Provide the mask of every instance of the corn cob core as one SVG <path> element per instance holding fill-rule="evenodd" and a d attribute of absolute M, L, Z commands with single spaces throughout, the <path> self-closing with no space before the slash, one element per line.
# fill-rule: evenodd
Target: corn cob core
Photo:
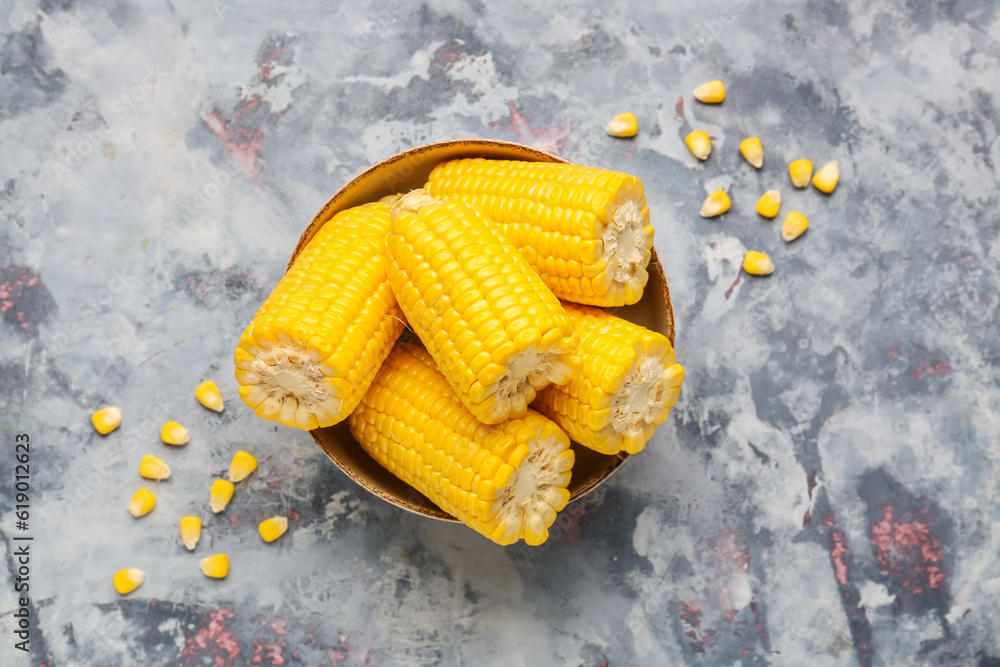
<path fill-rule="evenodd" d="M 402 314 L 386 281 L 385 237 L 389 228 L 389 206 L 378 203 L 343 210 L 320 228 L 295 261 L 243 333 L 234 355 L 240 396 L 260 417 L 305 430 L 329 426 L 343 420 L 353 410 L 403 327 Z"/>
<path fill-rule="evenodd" d="M 414 345 L 397 344 L 348 422 L 355 439 L 380 464 L 449 513 L 498 544 L 511 544 L 522 538 L 532 546 L 546 541 L 549 527 L 570 497 L 567 487 L 575 457 L 567 436 L 557 425 L 531 409 L 522 417 L 494 426 L 483 424 L 463 405 L 426 350 Z"/>
<path fill-rule="evenodd" d="M 634 176 L 601 169 L 568 164 L 475 159 L 455 160 L 438 165 L 430 174 L 426 189 L 435 198 L 454 197 L 474 206 L 499 225 L 503 232 L 524 255 L 555 294 L 563 299 L 596 305 L 619 306 L 638 302 L 648 278 L 647 266 L 650 259 L 654 231 L 651 225 L 642 183 Z"/>
<path fill-rule="evenodd" d="M 595 308 L 565 303 L 566 311 L 581 335 L 579 353 L 582 369 L 581 374 L 562 387 L 548 387 L 541 392 L 532 406 L 552 419 L 579 443 L 604 454 L 636 453 L 642 450 L 657 426 L 663 422 L 678 399 L 684 370 L 675 360 L 675 350 L 665 336 Z"/>
<path fill-rule="evenodd" d="M 480 421 L 493 425 L 525 414 L 538 389 L 552 383 L 565 383 L 576 371 L 571 357 L 578 340 L 560 303 L 514 246 L 474 209 L 458 200 L 435 201 L 425 190 L 415 190 L 402 197 L 392 208 L 392 225 L 388 240 L 389 263 L 388 278 L 400 305 L 415 333 L 419 336 L 462 401 Z"/>

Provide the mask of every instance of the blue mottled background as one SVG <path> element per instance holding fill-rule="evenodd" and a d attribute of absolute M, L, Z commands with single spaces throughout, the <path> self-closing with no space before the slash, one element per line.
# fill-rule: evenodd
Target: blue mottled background
<path fill-rule="evenodd" d="M 0 4 L 0 649 L 1 665 L 567 665 L 584 667 L 642 665 L 1000 665 L 1000 493 L 999 203 L 1000 19 L 991 0 L 685 0 L 661 4 L 562 0 L 543 10 L 527 0 L 314 4 L 257 1 L 10 0 Z M 678 355 L 688 372 L 682 399 L 649 446 L 596 493 L 566 509 L 543 548 L 498 548 L 464 527 L 410 516 L 364 493 L 329 463 L 307 434 L 258 420 L 238 401 L 230 360 L 237 335 L 276 282 L 299 233 L 331 193 L 373 162 L 423 142 L 470 136 L 520 141 L 580 161 L 637 174 L 644 182 L 676 308 Z M 224 514 L 206 516 L 207 489 L 238 447 L 254 452 L 261 464 Z M 15 651 L 14 537 L 31 534 L 31 654 Z M 758 195 L 774 187 L 812 222 L 806 236 L 786 246 L 775 222 L 754 215 Z M 174 477 L 155 487 L 159 506 L 141 521 L 125 513 L 147 451 L 167 459 Z M 789 187 L 786 164 L 799 157 L 841 163 L 842 183 L 830 197 Z M 14 528 L 13 435 L 24 432 L 32 439 L 31 529 Z M 207 519 L 202 544 L 189 554 L 176 536 L 176 518 L 191 512 Z M 109 402 L 124 410 L 123 427 L 103 439 L 88 424 L 91 411 Z M 200 408 L 192 391 L 206 377 L 220 384 L 228 404 L 221 415 Z M 215 550 L 230 553 L 234 567 L 225 582 L 203 578 L 197 560 Z M 697 217 L 702 198 L 720 186 L 731 193 L 734 209 L 718 220 Z M 778 268 L 764 280 L 739 273 L 745 249 L 766 250 Z M 638 115 L 641 131 L 633 141 L 604 135 L 605 122 L 625 109 Z M 111 588 L 111 573 L 127 566 L 147 571 L 144 586 L 124 599 Z M 697 104 L 689 91 L 715 77 L 726 81 L 730 95 L 719 107 Z M 257 521 L 278 513 L 291 517 L 289 534 L 268 546 L 254 532 Z M 156 437 L 166 418 L 186 423 L 193 440 L 184 449 L 168 449 Z M 714 155 L 700 164 L 681 141 L 694 128 L 714 137 Z M 766 166 L 754 171 L 737 153 L 740 139 L 761 136 Z"/>

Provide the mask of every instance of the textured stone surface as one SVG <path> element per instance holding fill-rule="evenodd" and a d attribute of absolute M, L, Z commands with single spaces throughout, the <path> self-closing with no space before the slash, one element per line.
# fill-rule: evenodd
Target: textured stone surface
<path fill-rule="evenodd" d="M 997 203 L 1000 18 L 989 0 L 680 1 L 654 11 L 638 3 L 562 1 L 550 12 L 528 2 L 345 3 L 331 7 L 247 0 L 149 3 L 11 0 L 0 7 L 0 404 L 4 464 L 0 465 L 0 665 L 818 665 L 998 665 L 998 512 L 1000 231 Z M 256 419 L 238 400 L 230 362 L 237 335 L 277 280 L 301 229 L 332 192 L 373 162 L 420 143 L 469 135 L 518 141 L 643 178 L 676 308 L 679 358 L 689 370 L 682 399 L 641 458 L 632 459 L 599 491 L 566 509 L 546 546 L 500 549 L 465 528 L 410 516 L 368 496 L 325 460 L 308 435 Z M 31 434 L 32 655 L 12 650 L 15 608 L 13 445 L 15 433 Z M 238 447 L 254 452 L 261 464 L 221 516 L 206 514 L 208 487 Z M 139 483 L 137 461 L 148 451 L 164 457 L 174 470 L 150 516 L 134 521 L 124 509 Z M 785 165 L 798 157 L 840 161 L 843 179 L 832 197 L 790 187 Z M 123 427 L 102 438 L 88 425 L 91 411 L 109 402 L 123 409 Z M 202 543 L 189 554 L 177 538 L 176 520 L 189 512 L 206 519 Z M 603 124 L 624 109 L 637 113 L 641 131 L 633 141 L 608 138 Z M 765 280 L 739 274 L 745 249 L 766 250 L 778 268 Z M 199 407 L 192 391 L 206 377 L 219 383 L 228 405 L 220 415 Z M 230 553 L 233 570 L 225 582 L 204 579 L 196 562 L 216 550 Z M 702 220 L 696 213 L 708 191 L 727 188 L 734 208 L 720 219 Z M 127 566 L 146 570 L 144 586 L 124 599 L 113 592 L 111 574 Z M 720 106 L 700 105 L 689 92 L 713 77 L 727 81 L 730 97 Z M 690 129 L 706 129 L 715 141 L 712 158 L 698 164 L 681 142 Z M 780 219 L 791 209 L 810 217 L 810 231 L 790 246 L 780 241 Z M 256 522 L 279 512 L 290 517 L 289 533 L 269 546 L 256 536 Z M 166 418 L 183 422 L 193 437 L 183 449 L 167 449 L 156 436 Z M 738 141 L 754 133 L 764 141 L 765 167 L 754 171 L 738 155 Z M 752 213 L 760 192 L 780 188 L 783 213 L 769 222 Z"/>

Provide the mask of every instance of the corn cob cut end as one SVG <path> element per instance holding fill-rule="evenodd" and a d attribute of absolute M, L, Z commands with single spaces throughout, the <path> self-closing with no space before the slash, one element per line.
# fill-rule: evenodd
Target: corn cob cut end
<path fill-rule="evenodd" d="M 639 302 L 648 279 L 647 267 L 650 260 L 655 231 L 649 221 L 649 210 L 644 206 L 644 198 L 627 197 L 617 203 L 609 213 L 609 221 L 602 234 L 601 239 L 612 283 L 604 301 L 605 305 L 630 305 Z"/>
<path fill-rule="evenodd" d="M 641 360 L 626 378 L 624 386 L 613 401 L 611 426 L 614 432 L 620 436 L 620 450 L 632 454 L 642 451 L 657 425 L 662 423 L 678 399 L 684 375 L 683 367 L 676 363 L 665 365 L 663 358 L 648 356 Z M 673 350 L 668 354 L 673 360 Z"/>

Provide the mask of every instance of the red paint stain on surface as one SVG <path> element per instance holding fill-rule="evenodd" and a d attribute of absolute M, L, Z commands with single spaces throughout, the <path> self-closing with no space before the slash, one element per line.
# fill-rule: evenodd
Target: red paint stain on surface
<path fill-rule="evenodd" d="M 939 360 L 934 362 L 926 361 L 920 361 L 913 372 L 912 377 L 913 381 L 919 381 L 923 379 L 925 375 L 938 376 L 945 376 L 951 374 L 951 368 L 949 362 L 944 360 Z"/>
<path fill-rule="evenodd" d="M 235 659 L 240 655 L 240 649 L 236 635 L 229 631 L 227 625 L 228 620 L 235 617 L 235 612 L 231 609 L 223 607 L 208 615 L 206 624 L 199 628 L 197 632 L 187 638 L 186 645 L 181 654 L 185 659 L 186 664 L 192 664 L 192 659 L 214 658 L 211 663 L 206 663 L 201 659 L 197 664 L 209 664 L 215 667 L 223 667 L 234 664 Z"/>
<path fill-rule="evenodd" d="M 527 118 L 514 106 L 513 102 L 508 102 L 511 113 L 511 121 L 505 125 L 499 122 L 493 124 L 493 128 L 513 131 L 516 135 L 519 142 L 532 146 L 551 153 L 557 154 L 561 152 L 564 140 L 570 134 L 568 125 L 533 127 L 529 122 Z"/>
<path fill-rule="evenodd" d="M 211 132 L 217 136 L 222 143 L 225 151 L 248 177 L 257 181 L 260 175 L 260 170 L 258 163 L 259 152 L 263 145 L 263 132 L 259 129 L 249 128 L 231 129 L 230 124 L 225 121 L 218 110 L 207 114 L 202 114 L 202 120 Z"/>
<path fill-rule="evenodd" d="M 849 547 L 846 537 L 841 529 L 835 525 L 834 518 L 832 513 L 827 513 L 823 520 L 825 525 L 829 528 L 831 541 L 830 556 L 831 564 L 833 565 L 835 578 L 838 583 L 842 587 L 846 587 L 850 584 L 849 569 L 843 557 L 852 553 Z"/>
<path fill-rule="evenodd" d="M 873 524 L 870 530 L 870 541 L 875 555 L 884 574 L 891 578 L 901 589 L 899 600 L 902 605 L 925 592 L 947 586 L 947 573 L 944 566 L 944 550 L 939 540 L 932 535 L 932 519 L 927 508 L 919 508 L 910 512 L 904 512 L 897 516 L 897 510 L 891 505 L 886 505 L 878 521 Z"/>
<path fill-rule="evenodd" d="M 742 272 L 739 272 L 735 280 L 727 290 L 724 295 L 725 300 L 729 300 L 733 293 L 736 287 L 740 284 L 742 276 Z"/>
<path fill-rule="evenodd" d="M 803 527 L 811 527 L 812 524 L 811 519 L 811 512 L 807 510 L 803 516 Z"/>
<path fill-rule="evenodd" d="M 808 496 L 810 500 L 812 499 L 814 490 L 817 485 L 817 469 L 813 468 L 807 474 L 807 486 Z"/>
<path fill-rule="evenodd" d="M 895 361 L 899 358 L 900 354 L 900 348 L 897 343 L 887 354 L 887 359 L 890 361 Z"/>
<path fill-rule="evenodd" d="M 682 96 L 679 96 L 675 105 L 675 118 L 684 118 L 684 101 Z"/>
<path fill-rule="evenodd" d="M 0 266 L 0 314 L 4 321 L 18 329 L 25 337 L 30 338 L 36 336 L 38 325 L 54 308 L 54 300 L 38 274 L 27 267 L 15 265 Z"/>

